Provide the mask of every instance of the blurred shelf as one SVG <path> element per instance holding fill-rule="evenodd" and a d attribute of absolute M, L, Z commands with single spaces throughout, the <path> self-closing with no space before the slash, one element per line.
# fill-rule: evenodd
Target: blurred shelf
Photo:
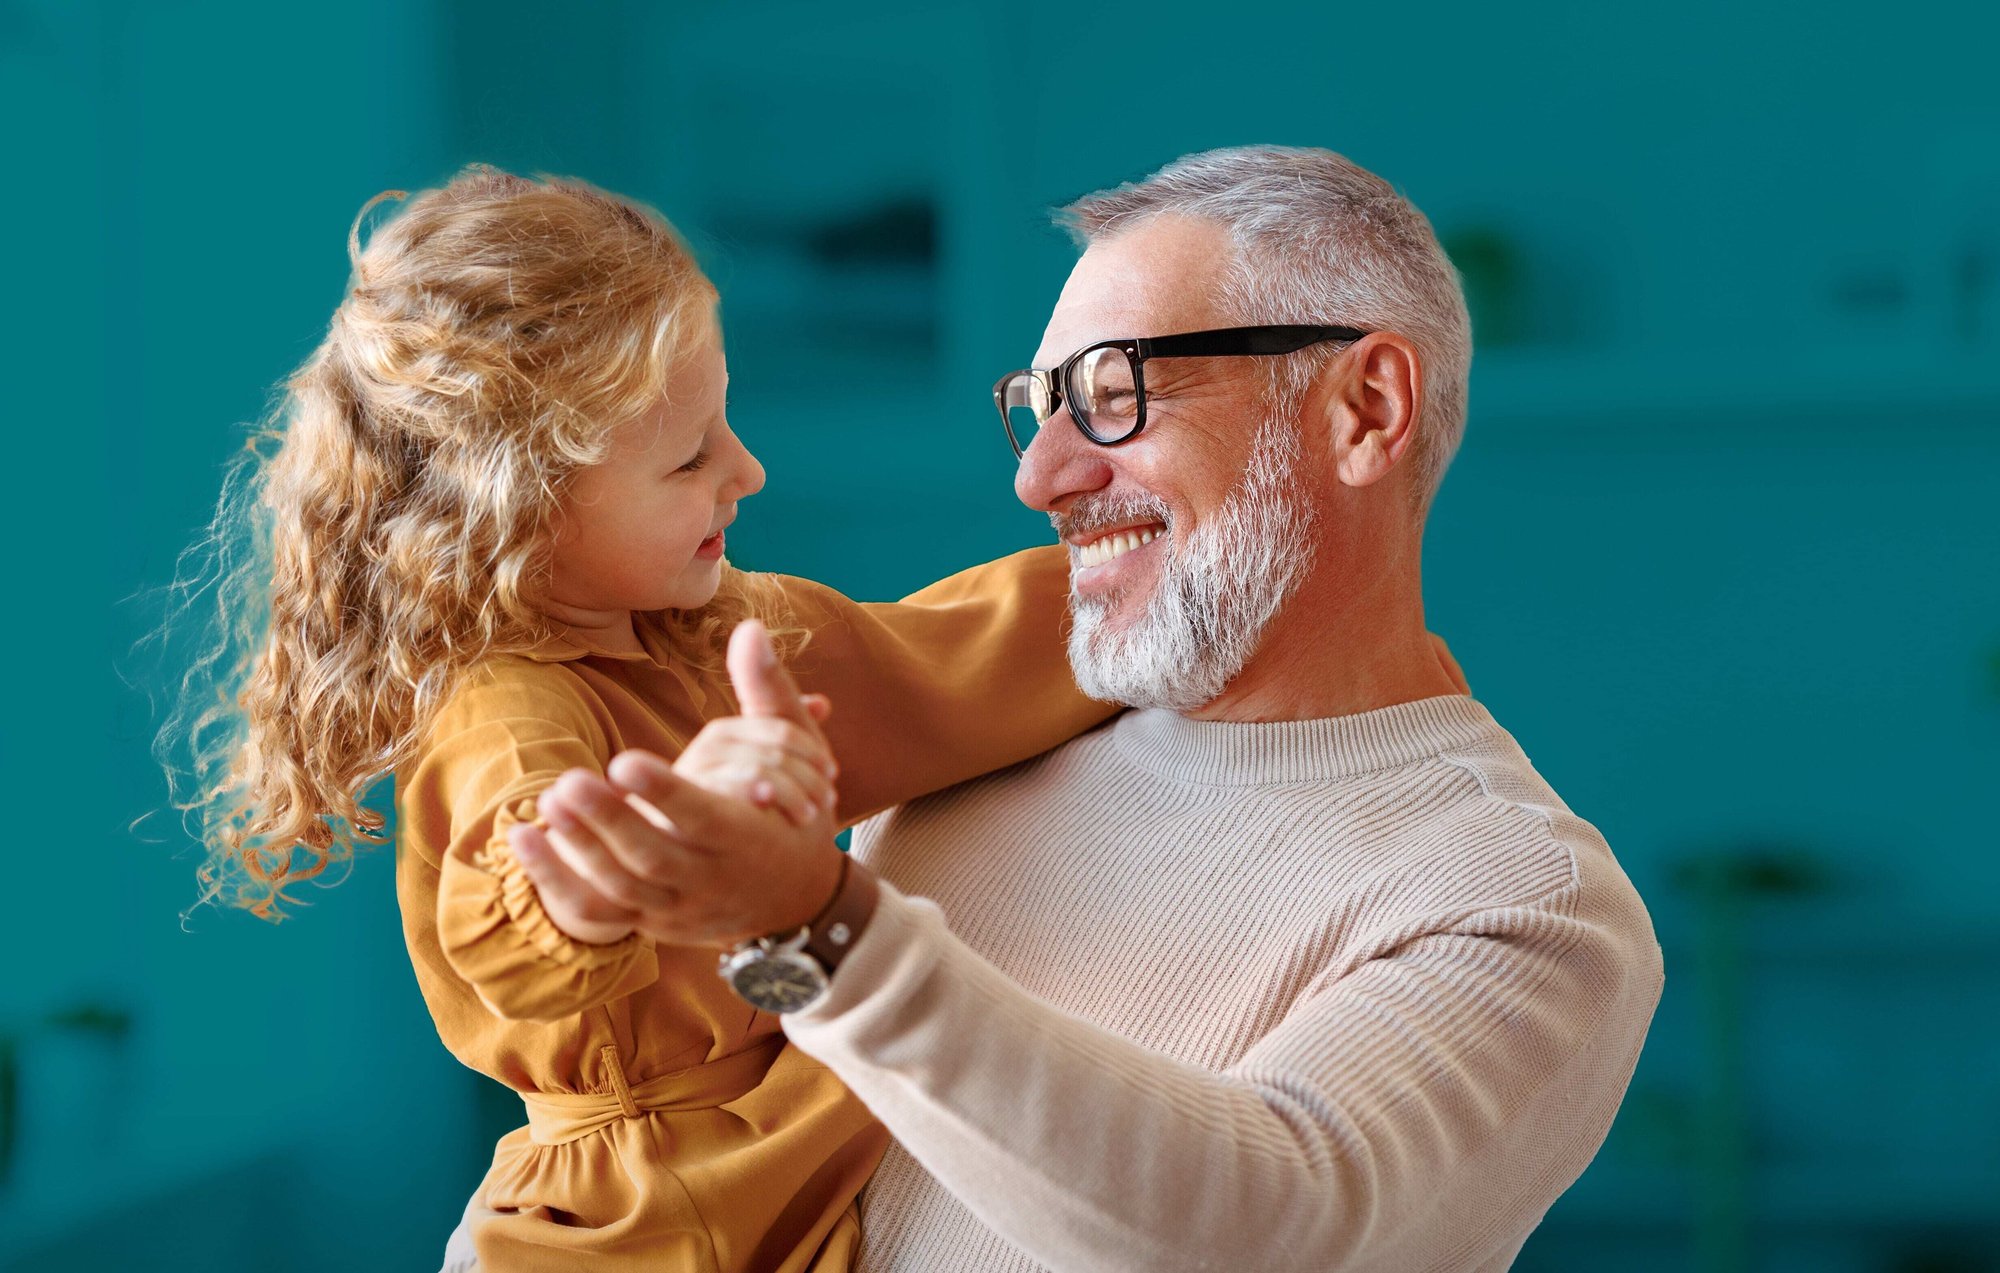
<path fill-rule="evenodd" d="M 1884 1230 L 1919 1224 L 1983 1224 L 2000 1227 L 2000 1165 L 1978 1170 L 1958 1164 L 1939 1164 L 1923 1171 L 1907 1160 L 1878 1160 L 1858 1173 L 1851 1163 L 1823 1162 L 1752 1166 L 1749 1191 L 1756 1228 Z M 1566 1226 L 1618 1229 L 1668 1229 L 1692 1224 L 1696 1184 L 1690 1171 L 1633 1170 L 1600 1160 L 1589 1168 L 1585 1181 L 1563 1196 L 1550 1218 Z"/>
<path fill-rule="evenodd" d="M 91 1201 L 80 1214 L 75 1202 L 78 1182 L 26 1172 L 0 1190 L 0 1252 L 34 1258 L 19 1267 L 39 1269 L 109 1267 L 63 1263 L 64 1252 L 89 1245 L 107 1217 L 117 1217 L 117 1226 L 131 1224 L 135 1217 L 172 1216 L 176 1221 L 156 1228 L 164 1240 L 177 1241 L 181 1233 L 196 1233 L 224 1216 L 233 1222 L 239 1205 L 250 1207 L 256 1184 L 297 1174 L 297 1163 L 267 1145 L 208 1156 L 157 1154 L 144 1159 L 108 1153 L 89 1181 Z M 18 1267 L 0 1260 L 0 1267 Z"/>
<path fill-rule="evenodd" d="M 1504 349 L 1476 353 L 1471 382 L 1473 426 L 1590 426 L 1721 413 L 1811 424 L 1878 425 L 1884 416 L 1922 420 L 1926 426 L 2000 427 L 2000 357 L 1967 352 L 1948 357 L 1919 350 L 1872 348 L 1788 358 L 1743 357 L 1733 361 L 1714 354 L 1698 363 L 1686 352 L 1664 351 L 1648 356 L 1618 351 Z"/>
<path fill-rule="evenodd" d="M 1761 964 L 1846 962 L 1889 963 L 1917 962 L 1938 967 L 1957 967 L 1955 984 L 1982 979 L 2000 984 L 2000 933 L 1987 918 L 1879 908 L 1833 898 L 1813 901 L 1745 899 L 1740 935 L 1744 957 Z M 1667 956 L 1692 957 L 1697 945 L 1688 931 L 1677 931 L 1660 943 Z M 1682 927 L 1696 918 L 1683 899 L 1676 899 L 1676 913 Z"/>

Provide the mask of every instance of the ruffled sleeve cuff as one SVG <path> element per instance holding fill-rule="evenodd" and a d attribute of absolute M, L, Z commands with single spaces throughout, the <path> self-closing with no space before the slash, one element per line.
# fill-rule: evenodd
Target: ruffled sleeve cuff
<path fill-rule="evenodd" d="M 506 843 L 509 826 L 534 819 L 535 798 L 529 795 L 500 807 L 490 839 L 467 860 L 452 854 L 443 861 L 439 884 L 438 933 L 446 958 L 493 1012 L 510 1019 L 557 1020 L 627 995 L 658 978 L 657 958 L 651 942 L 636 934 L 606 945 L 580 942 L 560 930 L 546 912 L 530 879 Z"/>

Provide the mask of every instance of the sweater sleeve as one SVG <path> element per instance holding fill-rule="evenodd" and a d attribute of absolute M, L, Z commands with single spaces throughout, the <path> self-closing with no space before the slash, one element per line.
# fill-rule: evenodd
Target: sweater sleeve
<path fill-rule="evenodd" d="M 791 668 L 803 689 L 828 694 L 835 707 L 826 729 L 841 767 L 839 817 L 848 824 L 907 800 L 1028 759 L 1094 727 L 1122 709 L 1083 697 L 1070 674 L 1063 633 L 1068 603 L 1068 565 L 1065 550 L 1054 546 L 1027 550 L 949 577 L 895 603 L 857 603 L 811 580 L 777 576 L 795 620 L 814 634 Z"/>
<path fill-rule="evenodd" d="M 445 848 L 435 862 L 407 861 L 403 869 L 437 869 L 437 937 L 446 961 L 492 1011 L 508 1019 L 557 1020 L 625 996 L 657 979 L 657 957 L 650 942 L 636 935 L 603 946 L 579 942 L 557 929 L 507 843 L 509 827 L 536 819 L 536 797 L 569 767 L 603 771 L 610 751 L 603 729 L 583 704 L 556 690 L 546 672 L 532 676 L 491 678 L 458 694 L 435 723 L 425 752 L 399 793 L 399 803 L 413 822 L 441 827 Z"/>
<path fill-rule="evenodd" d="M 820 1005 L 784 1021 L 793 1042 L 834 1069 L 926 1169 L 988 1226 L 1055 1271 L 1469 1268 L 1502 1235 L 1529 1227 L 1595 1154 L 1630 1077 L 1660 986 L 1656 947 L 1628 924 L 1580 920 L 1561 897 L 1449 917 L 1391 939 L 1349 970 L 1326 972 L 1237 1064 L 1216 1073 L 1159 1054 L 1036 999 L 953 936 L 935 905 L 884 890 L 879 911 Z"/>

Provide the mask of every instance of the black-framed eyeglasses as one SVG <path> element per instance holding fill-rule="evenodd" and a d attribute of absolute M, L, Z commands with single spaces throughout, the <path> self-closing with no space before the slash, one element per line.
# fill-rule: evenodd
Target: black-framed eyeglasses
<path fill-rule="evenodd" d="M 1066 405 L 1079 431 L 1093 443 L 1112 447 L 1132 439 L 1146 426 L 1145 362 L 1156 358 L 1282 355 L 1325 342 L 1351 342 L 1369 334 L 1367 330 L 1338 325 L 1264 325 L 1227 328 L 1155 337 L 1107 340 L 1082 348 L 1053 370 L 1023 369 L 1008 373 L 993 385 L 994 399 L 1016 456 L 1024 456 L 1042 425 Z"/>

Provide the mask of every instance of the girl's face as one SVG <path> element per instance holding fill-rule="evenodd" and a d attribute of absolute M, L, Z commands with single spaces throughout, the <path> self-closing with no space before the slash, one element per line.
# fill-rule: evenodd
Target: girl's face
<path fill-rule="evenodd" d="M 712 338 L 685 357 L 667 383 L 666 399 L 643 415 L 616 427 L 607 459 L 576 472 L 556 518 L 550 598 L 554 609 L 586 613 L 696 608 L 709 602 L 718 587 L 724 552 L 723 528 L 735 519 L 737 501 L 761 489 L 765 472 L 728 427 L 725 416 L 727 370 L 719 338 Z"/>

